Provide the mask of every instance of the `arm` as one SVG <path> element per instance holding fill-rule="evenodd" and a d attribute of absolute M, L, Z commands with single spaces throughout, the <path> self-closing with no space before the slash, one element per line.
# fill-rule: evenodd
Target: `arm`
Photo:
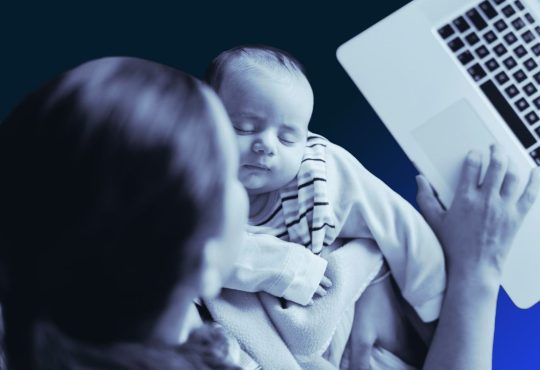
<path fill-rule="evenodd" d="M 491 369 L 496 303 L 504 262 L 509 251 L 512 240 L 524 217 L 534 202 L 540 187 L 540 174 L 538 169 L 533 170 L 528 183 L 521 195 L 517 190 L 518 179 L 511 171 L 507 172 L 507 161 L 498 147 L 492 148 L 491 161 L 482 185 L 478 186 L 481 162 L 478 154 L 470 154 L 464 166 L 460 183 L 454 200 L 448 211 L 444 211 L 437 201 L 425 179 L 419 177 L 418 202 L 428 222 L 433 228 L 443 245 L 448 267 L 448 285 L 438 326 L 424 366 L 426 370 L 442 369 L 449 370 L 457 369 L 461 370 L 472 369 L 476 370 Z"/>
<path fill-rule="evenodd" d="M 246 233 L 241 254 L 235 264 L 233 272 L 223 287 L 249 292 L 255 292 L 264 291 L 276 297 L 281 297 L 299 304 L 305 305 L 310 303 L 315 293 L 324 294 L 324 287 L 320 287 L 321 281 L 325 286 L 324 274 L 327 263 L 324 259 L 316 255 L 301 245 L 284 241 L 271 235 Z"/>

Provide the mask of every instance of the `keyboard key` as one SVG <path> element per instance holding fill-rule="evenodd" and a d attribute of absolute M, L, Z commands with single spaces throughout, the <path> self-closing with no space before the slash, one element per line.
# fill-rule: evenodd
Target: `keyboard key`
<path fill-rule="evenodd" d="M 540 127 L 537 127 L 535 130 L 536 135 L 540 137 Z"/>
<path fill-rule="evenodd" d="M 493 59 L 488 60 L 485 64 L 486 68 L 491 72 L 492 72 L 498 68 L 499 68 L 499 64 L 496 60 L 492 58 Z"/>
<path fill-rule="evenodd" d="M 493 7 L 488 1 L 481 2 L 479 6 L 483 13 L 488 19 L 492 19 L 497 16 L 497 12 Z"/>
<path fill-rule="evenodd" d="M 448 41 L 448 45 L 452 51 L 456 52 L 464 46 L 464 44 L 460 38 L 458 37 L 455 38 L 449 42 Z"/>
<path fill-rule="evenodd" d="M 515 102 L 515 105 L 517 109 L 521 112 L 522 112 L 530 106 L 528 102 L 523 98 L 521 98 Z"/>
<path fill-rule="evenodd" d="M 525 68 L 529 71 L 531 71 L 535 69 L 538 65 L 532 58 L 528 58 L 524 63 Z"/>
<path fill-rule="evenodd" d="M 480 80 L 486 76 L 486 73 L 481 66 L 477 63 L 468 69 L 469 74 L 470 74 L 475 81 L 479 81 Z"/>
<path fill-rule="evenodd" d="M 530 154 L 532 158 L 538 166 L 539 164 L 540 166 L 540 150 L 538 149 L 536 149 L 532 151 L 531 150 Z"/>
<path fill-rule="evenodd" d="M 507 51 L 506 47 L 502 44 L 499 44 L 493 49 L 496 55 L 500 57 L 500 56 L 504 55 Z M 540 48 L 540 45 L 539 46 Z"/>
<path fill-rule="evenodd" d="M 533 101 L 533 102 L 536 107 L 536 108 L 540 109 L 540 96 L 536 98 Z"/>
<path fill-rule="evenodd" d="M 479 37 L 474 33 L 468 34 L 465 38 L 468 44 L 471 46 L 475 45 L 478 41 L 480 41 Z"/>
<path fill-rule="evenodd" d="M 505 40 L 508 45 L 511 45 L 517 41 L 517 40 L 516 36 L 512 33 L 511 32 L 507 34 L 504 37 Z"/>
<path fill-rule="evenodd" d="M 522 70 L 518 70 L 517 72 L 513 73 L 513 76 L 515 80 L 519 83 L 520 83 L 525 80 L 527 76 L 525 74 Z"/>
<path fill-rule="evenodd" d="M 489 53 L 489 51 L 486 47 L 482 45 L 476 49 L 475 50 L 476 55 L 481 59 L 485 58 Z"/>
<path fill-rule="evenodd" d="M 538 43 L 531 48 L 533 49 L 531 49 L 536 56 L 540 56 L 540 43 Z"/>
<path fill-rule="evenodd" d="M 506 58 L 503 62 L 508 70 L 510 70 L 516 66 L 517 64 L 517 63 L 514 58 L 510 56 L 511 57 Z"/>
<path fill-rule="evenodd" d="M 515 14 L 515 11 L 511 5 L 508 5 L 502 8 L 502 10 L 503 14 L 507 17 L 510 17 Z"/>
<path fill-rule="evenodd" d="M 494 23 L 495 26 L 498 31 L 500 32 L 504 30 L 508 27 L 506 23 L 503 19 L 499 19 L 498 21 Z"/>
<path fill-rule="evenodd" d="M 461 16 L 459 17 L 453 21 L 454 26 L 461 32 L 464 32 L 471 28 L 470 27 L 469 23 Z"/>
<path fill-rule="evenodd" d="M 530 13 L 526 13 L 525 15 L 525 19 L 530 23 L 528 24 L 532 24 L 535 23 L 535 19 L 533 17 Z"/>
<path fill-rule="evenodd" d="M 458 55 L 458 60 L 463 64 L 461 65 L 465 65 L 474 60 L 474 56 L 468 51 L 466 51 Z"/>
<path fill-rule="evenodd" d="M 540 72 L 539 72 L 534 75 L 533 76 L 533 77 L 539 86 L 540 84 Z"/>
<path fill-rule="evenodd" d="M 525 117 L 528 123 L 532 125 L 539 121 L 540 118 L 538 116 L 534 111 L 532 111 L 525 116 Z"/>
<path fill-rule="evenodd" d="M 537 88 L 535 87 L 533 83 L 527 83 L 523 88 L 524 91 L 527 96 L 531 96 L 535 94 L 537 92 Z"/>
<path fill-rule="evenodd" d="M 540 26 L 536 26 L 535 29 L 536 33 L 540 36 Z"/>
<path fill-rule="evenodd" d="M 489 31 L 483 36 L 487 43 L 490 44 L 497 40 L 497 37 L 493 31 Z"/>
<path fill-rule="evenodd" d="M 507 0 L 493 0 L 494 3 L 498 5 L 501 4 Z"/>
<path fill-rule="evenodd" d="M 534 34 L 531 31 L 527 31 L 521 35 L 522 39 L 527 43 L 528 43 L 532 42 L 535 38 Z"/>
<path fill-rule="evenodd" d="M 495 77 L 497 81 L 500 85 L 502 85 L 508 81 L 509 79 L 508 75 L 504 72 L 499 72 Z"/>
<path fill-rule="evenodd" d="M 491 80 L 488 80 L 480 86 L 480 87 L 484 93 L 499 113 L 509 127 L 525 148 L 529 148 L 536 143 L 536 140 L 519 116 L 515 112 L 511 106 L 495 85 Z"/>
<path fill-rule="evenodd" d="M 478 12 L 477 10 L 473 8 L 466 13 L 467 18 L 471 21 L 477 30 L 480 31 L 487 27 L 487 24 L 483 18 Z"/>
<path fill-rule="evenodd" d="M 524 10 L 524 7 L 520 0 L 516 0 L 514 3 L 517 9 L 522 10 Z"/>
<path fill-rule="evenodd" d="M 519 17 L 515 19 L 515 20 L 511 22 L 514 28 L 519 31 L 520 30 L 525 26 L 525 25 L 524 21 L 520 18 Z"/>
<path fill-rule="evenodd" d="M 515 85 L 511 85 L 505 89 L 505 91 L 509 98 L 512 98 L 516 96 L 519 92 Z"/>
<path fill-rule="evenodd" d="M 447 39 L 448 38 L 455 33 L 455 32 L 451 25 L 448 24 L 439 29 L 438 32 L 443 39 Z"/>
<path fill-rule="evenodd" d="M 520 58 L 527 54 L 527 53 L 526 49 L 522 46 L 520 45 L 514 49 L 514 53 L 516 54 L 518 58 Z"/>

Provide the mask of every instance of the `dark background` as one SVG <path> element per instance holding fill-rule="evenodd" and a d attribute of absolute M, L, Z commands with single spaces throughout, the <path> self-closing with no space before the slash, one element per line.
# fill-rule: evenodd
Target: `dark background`
<path fill-rule="evenodd" d="M 242 43 L 263 43 L 284 49 L 294 54 L 306 67 L 315 95 L 315 110 L 310 128 L 349 150 L 369 169 L 408 200 L 414 202 L 416 187 L 414 181 L 415 170 L 393 139 L 338 63 L 334 53 L 338 46 L 407 3 L 405 0 L 333 2 L 228 1 L 184 4 L 180 1 L 165 3 L 156 2 L 143 4 L 127 3 L 100 4 L 95 2 L 52 2 L 8 4 L 6 0 L 0 6 L 0 120 L 4 117 L 24 95 L 61 72 L 89 59 L 113 55 L 129 55 L 155 60 L 178 68 L 202 78 L 207 64 L 219 52 Z M 526 311 L 516 308 L 501 290 L 497 318 L 494 369 L 540 369 L 540 304 Z"/>

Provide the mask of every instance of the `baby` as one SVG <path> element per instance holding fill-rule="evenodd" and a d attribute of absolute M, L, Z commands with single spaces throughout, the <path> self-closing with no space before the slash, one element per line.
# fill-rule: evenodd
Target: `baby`
<path fill-rule="evenodd" d="M 239 177 L 249 195 L 250 211 L 244 250 L 226 287 L 247 292 L 264 292 L 301 305 L 313 304 L 315 296 L 324 296 L 333 284 L 325 275 L 326 266 L 325 251 L 338 248 L 351 239 L 372 239 L 382 253 L 404 297 L 424 322 L 430 322 L 438 318 L 445 285 L 445 269 L 442 251 L 434 234 L 414 208 L 370 173 L 348 151 L 307 130 L 313 109 L 313 92 L 300 63 L 286 52 L 266 46 L 244 46 L 225 51 L 214 60 L 207 73 L 207 80 L 222 99 L 235 130 L 240 157 Z"/>

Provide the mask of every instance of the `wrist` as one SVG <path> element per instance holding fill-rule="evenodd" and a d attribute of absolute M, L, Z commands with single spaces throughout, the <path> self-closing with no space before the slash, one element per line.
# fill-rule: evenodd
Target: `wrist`
<path fill-rule="evenodd" d="M 448 272 L 448 285 L 456 286 L 462 289 L 467 289 L 471 291 L 476 291 L 479 293 L 493 294 L 497 295 L 500 287 L 502 274 L 500 270 L 490 265 L 477 265 L 475 266 L 461 266 L 453 268 L 449 267 Z"/>

